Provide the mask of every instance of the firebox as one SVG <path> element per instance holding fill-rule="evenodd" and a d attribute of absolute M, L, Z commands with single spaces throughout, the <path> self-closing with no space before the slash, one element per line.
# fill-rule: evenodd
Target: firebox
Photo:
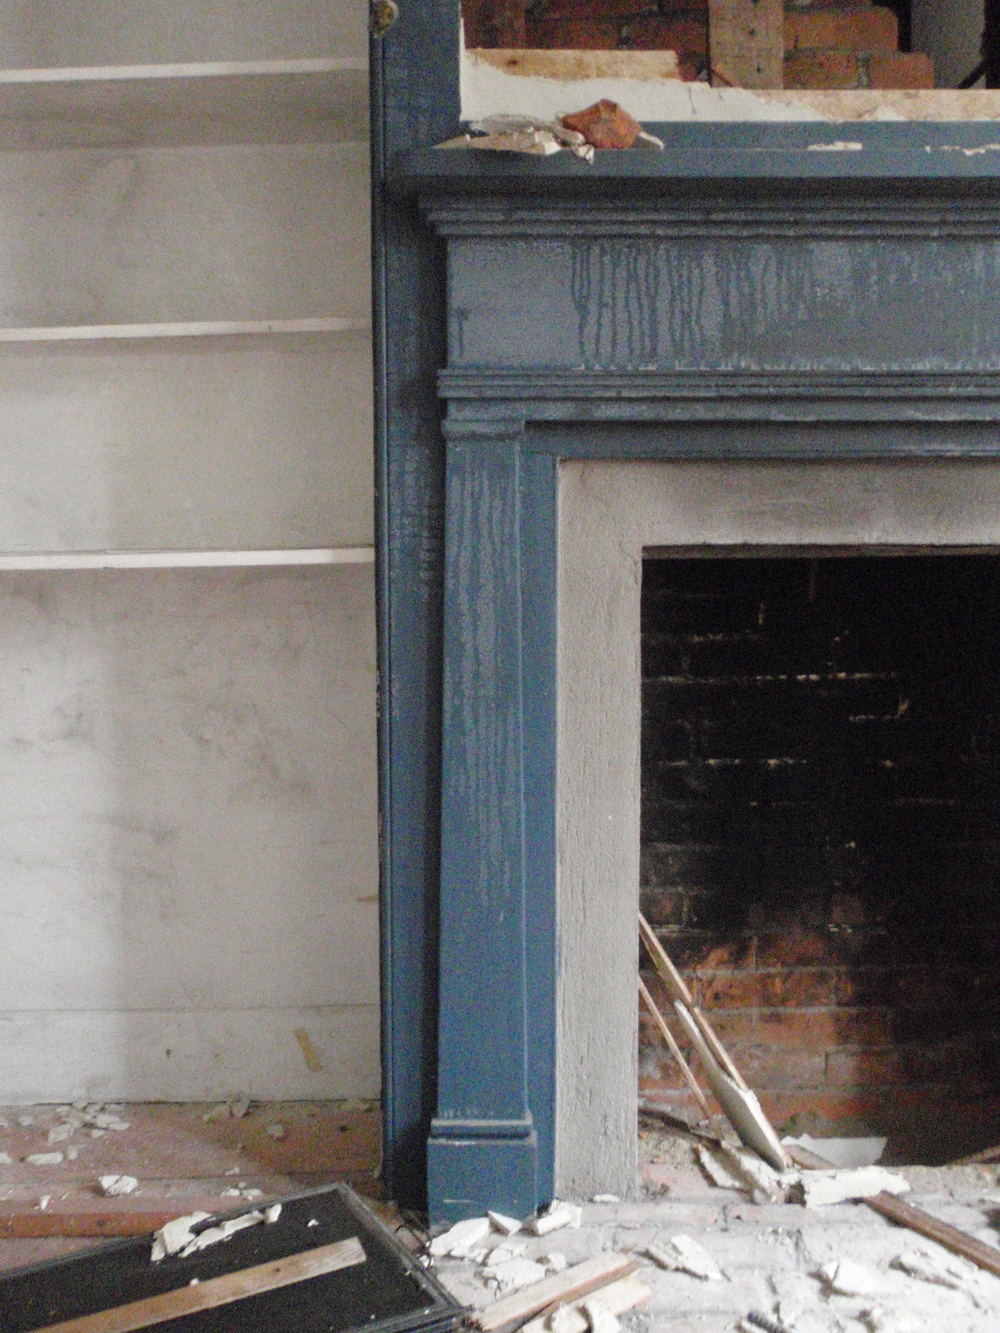
<path fill-rule="evenodd" d="M 647 556 L 642 573 L 641 906 L 775 1123 L 791 1132 L 888 1135 L 887 1161 L 938 1164 L 1000 1138 L 1000 987 L 996 967 L 1000 937 L 1000 557 L 993 555 L 679 559 Z M 691 1098 L 654 1030 L 642 1024 L 639 1083 L 644 1093 L 684 1108 Z"/>

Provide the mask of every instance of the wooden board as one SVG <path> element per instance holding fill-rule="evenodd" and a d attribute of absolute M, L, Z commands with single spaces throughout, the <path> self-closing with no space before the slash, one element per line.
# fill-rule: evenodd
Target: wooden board
<path fill-rule="evenodd" d="M 979 1240 L 940 1220 L 916 1206 L 906 1203 L 891 1194 L 884 1192 L 863 1200 L 869 1207 L 883 1216 L 932 1240 L 993 1274 L 1000 1276 L 1000 1250 Z"/>
<path fill-rule="evenodd" d="M 241 1270 L 124 1305 L 47 1326 L 37 1333 L 128 1333 L 160 1323 L 218 1307 L 364 1262 L 366 1257 L 359 1239 L 350 1238 L 269 1263 Z"/>
<path fill-rule="evenodd" d="M 712 85 L 759 89 L 781 89 L 783 84 L 784 36 L 784 0 L 709 0 L 709 48 Z"/>
<path fill-rule="evenodd" d="M 470 1316 L 471 1320 L 485 1333 L 493 1333 L 516 1321 L 521 1324 L 540 1311 L 581 1298 L 635 1272 L 640 1263 L 628 1255 L 613 1253 L 587 1260 L 570 1268 L 562 1273 L 535 1283 L 502 1299 L 491 1306 Z"/>
<path fill-rule="evenodd" d="M 72 1238 L 77 1237 L 131 1237 L 149 1235 L 182 1214 L 185 1210 L 131 1212 L 122 1210 L 101 1212 L 87 1211 L 42 1212 L 36 1208 L 29 1211 L 0 1211 L 0 1239 Z"/>

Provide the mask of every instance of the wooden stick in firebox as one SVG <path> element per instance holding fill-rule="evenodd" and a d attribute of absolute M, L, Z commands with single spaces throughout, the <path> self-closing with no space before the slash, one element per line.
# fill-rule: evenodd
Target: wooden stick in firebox
<path fill-rule="evenodd" d="M 713 1119 L 713 1113 L 702 1090 L 696 1080 L 677 1042 L 640 976 L 638 986 L 640 996 L 654 1020 L 662 1036 L 703 1112 L 704 1117 L 711 1123 Z"/>
<path fill-rule="evenodd" d="M 672 1001 L 681 1003 L 689 1010 L 705 1041 L 717 1061 L 737 1086 L 744 1091 L 750 1091 L 749 1087 L 728 1054 L 705 1015 L 694 1003 L 691 993 L 648 922 L 640 911 L 639 916 L 640 936 Z"/>

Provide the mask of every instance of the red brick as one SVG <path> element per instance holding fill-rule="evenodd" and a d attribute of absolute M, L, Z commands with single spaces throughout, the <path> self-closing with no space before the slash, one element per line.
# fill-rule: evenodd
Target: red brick
<path fill-rule="evenodd" d="M 514 48 L 523 46 L 525 41 L 525 0 L 463 0 L 462 7 L 466 45 L 473 48 Z"/>
<path fill-rule="evenodd" d="M 545 49 L 563 49 L 608 50 L 617 49 L 619 44 L 619 24 L 614 21 L 557 21 L 539 20 L 529 22 L 527 26 L 527 42 L 529 47 Z"/>
<path fill-rule="evenodd" d="M 875 1046 L 890 1041 L 890 1011 L 875 1009 L 853 1009 L 799 1010 L 773 1009 L 761 1011 L 757 1016 L 757 1039 L 760 1044 L 804 1050 L 828 1050 L 843 1046 Z"/>
<path fill-rule="evenodd" d="M 781 1050 L 755 1045 L 742 1055 L 741 1071 L 746 1079 L 755 1090 L 774 1088 L 786 1089 L 803 1088 L 823 1089 L 826 1085 L 826 1057 L 822 1051 Z"/>
<path fill-rule="evenodd" d="M 767 1007 L 785 1006 L 818 1008 L 835 1004 L 837 992 L 837 974 L 831 969 L 797 969 L 778 972 L 761 974 L 760 1004 Z"/>
<path fill-rule="evenodd" d="M 708 28 L 706 18 L 695 16 L 680 18 L 648 17 L 639 18 L 630 23 L 631 36 L 630 45 L 636 50 L 672 50 L 689 55 L 706 55 L 708 48 Z"/>
<path fill-rule="evenodd" d="M 643 888 L 641 896 L 643 914 L 655 929 L 661 929 L 665 927 L 679 927 L 685 922 L 690 895 L 686 890 L 672 888 L 647 886 Z"/>
<path fill-rule="evenodd" d="M 838 970 L 836 974 L 836 993 L 835 1002 L 839 1005 L 851 1006 L 864 1005 L 885 1005 L 891 1003 L 895 997 L 895 972 L 886 968 L 875 968 L 861 967 Z"/>
<path fill-rule="evenodd" d="M 790 11 L 785 14 L 785 52 L 803 50 L 864 52 L 879 51 L 896 52 L 898 48 L 898 21 L 890 10 L 879 6 L 847 12 L 831 9 L 814 12 Z"/>
<path fill-rule="evenodd" d="M 613 20 L 619 23 L 624 20 L 633 19 L 651 7 L 641 0 L 546 0 L 544 7 L 544 19 L 550 21 L 564 20 L 589 21 Z"/>
<path fill-rule="evenodd" d="M 826 964 L 832 953 L 830 937 L 826 931 L 806 930 L 796 926 L 781 932 L 757 937 L 756 962 L 761 969 L 780 967 L 795 967 Z"/>
<path fill-rule="evenodd" d="M 924 54 L 896 52 L 872 55 L 868 61 L 868 83 L 871 88 L 887 90 L 894 89 L 932 89 L 935 85 L 934 68 L 932 60 Z"/>
<path fill-rule="evenodd" d="M 858 87 L 860 82 L 860 66 L 857 58 L 851 54 L 835 52 L 809 52 L 786 55 L 784 62 L 784 88 L 789 89 L 853 89 Z"/>
<path fill-rule="evenodd" d="M 763 979 L 759 973 L 739 971 L 735 972 L 702 972 L 698 974 L 697 989 L 697 1002 L 707 1010 L 745 1008 L 758 1009 L 762 1003 L 763 989 Z"/>

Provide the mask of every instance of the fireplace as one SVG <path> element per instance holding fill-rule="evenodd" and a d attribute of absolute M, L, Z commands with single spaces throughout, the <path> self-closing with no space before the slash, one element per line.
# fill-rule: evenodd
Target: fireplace
<path fill-rule="evenodd" d="M 1000 806 L 996 800 L 999 677 L 1000 559 L 995 555 L 673 558 L 660 553 L 643 561 L 642 626 L 641 906 L 764 1104 L 772 1123 L 815 1134 L 886 1134 L 888 1162 L 939 1164 L 1000 1138 L 999 1010 L 994 971 L 1000 927 Z M 640 1028 L 640 1088 L 647 1095 L 699 1113 L 654 1028 Z"/>
<path fill-rule="evenodd" d="M 555 1193 L 631 1192 L 636 1182 L 636 919 L 640 882 L 640 595 L 644 553 L 753 559 L 984 557 L 999 548 L 1000 286 L 996 171 L 975 126 L 852 125 L 859 148 L 844 149 L 834 126 L 667 127 L 664 157 L 610 153 L 596 163 L 483 161 L 485 154 L 412 153 L 398 179 L 447 245 L 449 345 L 440 378 L 447 457 L 441 757 L 442 789 L 436 1113 L 428 1141 L 431 1216 L 467 1216 L 487 1206 L 522 1215 Z"/>

